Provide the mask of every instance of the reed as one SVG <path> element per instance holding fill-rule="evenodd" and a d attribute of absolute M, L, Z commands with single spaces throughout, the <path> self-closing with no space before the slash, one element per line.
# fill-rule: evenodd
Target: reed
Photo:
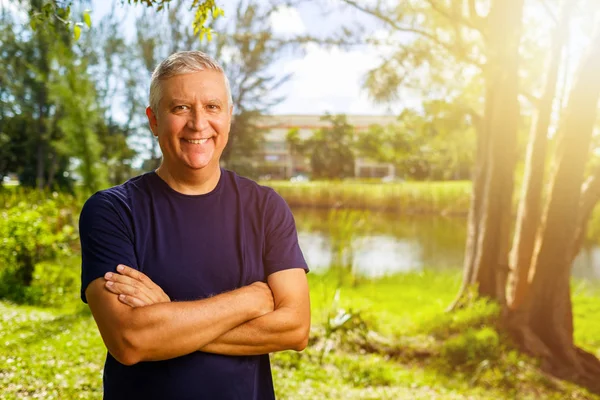
<path fill-rule="evenodd" d="M 394 212 L 408 214 L 464 215 L 468 213 L 471 191 L 471 182 L 467 181 L 379 183 L 315 181 L 311 182 L 294 183 L 285 181 L 270 181 L 264 183 L 277 191 L 288 203 L 291 207 L 338 208 Z"/>

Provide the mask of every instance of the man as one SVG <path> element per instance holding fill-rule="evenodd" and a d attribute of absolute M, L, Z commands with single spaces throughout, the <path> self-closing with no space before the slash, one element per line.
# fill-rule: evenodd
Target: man
<path fill-rule="evenodd" d="M 177 52 L 161 63 L 151 76 L 150 105 L 146 110 L 151 130 L 161 146 L 163 161 L 157 170 L 134 178 L 121 185 L 95 194 L 85 203 L 80 220 L 82 255 L 82 300 L 88 303 L 108 351 L 104 372 L 104 399 L 275 399 L 268 353 L 289 349 L 301 351 L 307 344 L 310 321 L 310 309 L 306 274 L 308 268 L 298 245 L 294 219 L 284 200 L 272 190 L 219 167 L 219 159 L 227 142 L 233 108 L 228 81 L 220 65 L 202 52 Z"/>

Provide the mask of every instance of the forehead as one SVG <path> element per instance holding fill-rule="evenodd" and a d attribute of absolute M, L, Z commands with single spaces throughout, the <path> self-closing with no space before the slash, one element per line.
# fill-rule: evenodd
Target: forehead
<path fill-rule="evenodd" d="M 210 70 L 206 70 L 197 72 L 177 75 L 162 81 L 161 82 L 162 99 L 168 101 L 174 98 L 179 98 L 191 100 L 201 100 L 207 98 L 217 98 L 227 103 L 228 98 L 224 74 L 222 72 Z"/>

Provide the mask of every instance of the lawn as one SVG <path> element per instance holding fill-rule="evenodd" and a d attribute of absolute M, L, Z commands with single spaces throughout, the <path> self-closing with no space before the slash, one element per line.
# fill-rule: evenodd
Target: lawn
<path fill-rule="evenodd" d="M 481 300 L 468 309 L 449 314 L 444 309 L 456 293 L 460 280 L 459 273 L 427 273 L 397 275 L 376 280 L 341 279 L 335 274 L 310 274 L 313 325 L 310 346 L 302 353 L 284 352 L 271 356 L 277 397 L 283 399 L 495 399 L 503 398 L 538 399 L 600 399 L 573 385 L 558 381 L 539 372 L 536 362 L 518 354 L 491 324 L 498 308 Z M 0 386 L 2 399 L 42 398 L 47 399 L 100 399 L 102 367 L 106 351 L 91 316 L 85 305 L 71 304 L 63 308 L 41 308 L 0 302 Z M 600 315 L 600 288 L 582 282 L 573 284 L 574 296 L 575 336 L 578 344 L 600 355 L 600 321 L 589 316 Z"/>

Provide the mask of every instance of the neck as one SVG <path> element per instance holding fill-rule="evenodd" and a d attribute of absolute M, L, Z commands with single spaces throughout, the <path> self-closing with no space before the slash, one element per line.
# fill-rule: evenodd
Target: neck
<path fill-rule="evenodd" d="M 211 192 L 217 185 L 220 179 L 221 171 L 219 165 L 209 165 L 205 168 L 195 171 L 179 171 L 168 168 L 164 162 L 156 170 L 157 175 L 167 183 L 171 188 L 180 193 L 188 195 L 199 195 Z"/>

